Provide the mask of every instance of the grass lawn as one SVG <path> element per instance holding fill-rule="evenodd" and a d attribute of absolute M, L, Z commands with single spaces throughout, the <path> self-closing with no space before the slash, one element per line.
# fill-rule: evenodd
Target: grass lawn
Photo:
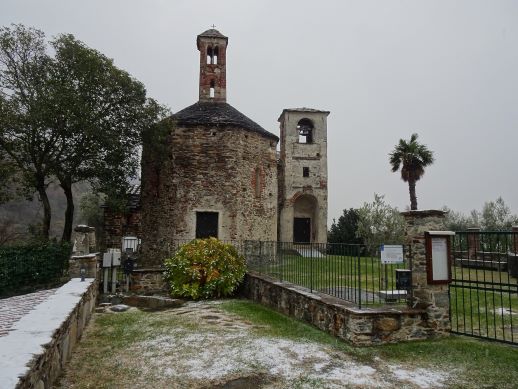
<path fill-rule="evenodd" d="M 145 312 L 135 309 L 122 313 L 95 314 L 57 387 L 63 388 L 316 388 L 368 387 L 409 388 L 439 387 L 468 388 L 478 387 L 515 388 L 518 381 L 518 351 L 516 347 L 456 336 L 435 341 L 415 342 L 373 347 L 355 348 L 310 326 L 247 300 L 224 300 L 216 302 L 189 303 L 184 307 L 159 312 Z"/>
<path fill-rule="evenodd" d="M 382 265 L 377 257 L 358 257 L 354 255 L 327 255 L 320 258 L 307 258 L 291 254 L 279 255 L 277 259 L 254 269 L 279 279 L 358 303 L 359 290 L 368 293 L 362 293 L 362 305 L 384 305 L 385 301 L 379 298 L 378 291 L 396 289 L 395 280 L 395 269 L 405 267 L 401 265 Z M 490 269 L 470 268 L 455 266 L 452 270 L 455 281 L 450 289 L 451 299 L 452 328 L 457 332 L 514 342 L 518 342 L 518 280 L 508 275 L 507 271 L 498 271 Z"/>
<path fill-rule="evenodd" d="M 454 378 L 458 381 L 451 384 L 451 387 L 466 388 L 482 387 L 501 388 L 516 388 L 518 384 L 518 347 L 453 335 L 447 338 L 435 340 L 410 342 L 379 346 L 361 348 L 353 347 L 317 329 L 278 313 L 256 303 L 244 300 L 224 302 L 222 308 L 254 322 L 267 325 L 266 329 L 271 335 L 289 337 L 296 339 L 304 338 L 327 344 L 350 353 L 364 362 L 371 363 L 375 362 L 378 358 L 393 363 L 408 363 L 423 367 L 433 367 L 451 371 L 455 371 Z"/>

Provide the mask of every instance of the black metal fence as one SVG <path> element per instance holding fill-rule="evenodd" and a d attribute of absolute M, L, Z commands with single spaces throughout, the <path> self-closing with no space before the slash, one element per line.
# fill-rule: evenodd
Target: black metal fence
<path fill-rule="evenodd" d="M 405 300 L 410 292 L 409 285 L 398 285 L 396 278 L 396 270 L 409 269 L 408 263 L 388 264 L 382 264 L 378 250 L 369 250 L 365 245 L 347 244 L 322 244 L 318 243 L 302 244 L 287 242 L 277 242 L 245 241 L 242 248 L 248 264 L 248 269 L 264 274 L 279 280 L 288 282 L 305 287 L 312 291 L 316 291 L 355 303 L 360 308 L 365 305 L 381 305 Z"/>
<path fill-rule="evenodd" d="M 411 292 L 409 282 L 397 282 L 396 273 L 402 273 L 410 267 L 405 257 L 404 263 L 390 264 L 381 264 L 379 249 L 369 249 L 366 245 L 348 244 L 323 244 L 319 243 L 301 244 L 286 242 L 245 240 L 247 241 L 222 241 L 236 247 L 239 253 L 245 256 L 248 270 L 267 275 L 275 279 L 288 282 L 354 303 L 359 307 L 401 302 L 406 301 L 407 297 Z M 166 251 L 170 258 L 184 244 L 190 240 L 176 240 L 167 244 Z M 126 281 L 120 266 L 117 277 L 118 284 L 122 287 Z M 136 269 L 139 265 L 137 260 Z"/>
<path fill-rule="evenodd" d="M 518 343 L 518 233 L 506 231 L 487 232 L 473 231 L 457 232 L 452 239 L 452 282 L 449 287 L 450 297 L 450 311 L 453 332 L 471 336 L 496 340 L 508 343 Z"/>

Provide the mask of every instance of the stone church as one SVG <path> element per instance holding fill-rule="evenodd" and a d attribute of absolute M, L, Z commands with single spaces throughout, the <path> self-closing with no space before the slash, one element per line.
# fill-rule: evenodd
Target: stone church
<path fill-rule="evenodd" d="M 163 258 L 163 253 L 179 241 L 212 236 L 228 241 L 253 240 L 295 242 L 326 242 L 327 230 L 327 117 L 330 112 L 306 108 L 284 109 L 280 116 L 280 153 L 278 149 L 279 138 L 262 127 L 226 102 L 226 53 L 229 39 L 214 29 L 210 29 L 197 36 L 196 42 L 200 57 L 199 101 L 173 115 L 172 126 L 167 145 L 168 155 L 158 163 L 149 150 L 143 149 L 139 234 L 142 241 L 142 260 L 148 265 L 159 265 Z"/>

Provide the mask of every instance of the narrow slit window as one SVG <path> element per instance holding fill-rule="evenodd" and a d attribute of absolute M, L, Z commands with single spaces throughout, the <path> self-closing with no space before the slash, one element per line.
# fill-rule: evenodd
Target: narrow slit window
<path fill-rule="evenodd" d="M 212 64 L 213 58 L 213 50 L 211 46 L 210 45 L 207 49 L 207 64 Z"/>
<path fill-rule="evenodd" d="M 219 63 L 218 62 L 219 50 L 217 46 L 216 46 L 213 51 L 213 59 L 212 63 L 215 64 Z"/>
<path fill-rule="evenodd" d="M 215 96 L 215 84 L 214 80 L 211 80 L 210 85 L 210 90 L 209 94 L 210 98 L 214 98 Z"/>
<path fill-rule="evenodd" d="M 309 167 L 303 167 L 303 177 L 309 177 Z"/>

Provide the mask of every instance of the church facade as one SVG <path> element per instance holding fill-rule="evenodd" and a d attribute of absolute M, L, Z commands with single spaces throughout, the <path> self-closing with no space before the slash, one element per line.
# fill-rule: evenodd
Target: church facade
<path fill-rule="evenodd" d="M 166 156 L 158 161 L 149 149 L 144 148 L 142 160 L 142 176 L 140 200 L 141 223 L 139 232 L 142 243 L 142 265 L 160 265 L 167 252 L 180 241 L 212 236 L 228 241 L 259 240 L 263 241 L 312 242 L 325 242 L 327 234 L 327 117 L 330 112 L 304 108 L 283 110 L 280 119 L 280 139 L 238 111 L 226 102 L 226 54 L 228 39 L 214 28 L 197 36 L 197 46 L 200 56 L 199 101 L 172 115 L 172 126 L 167 141 Z M 280 140 L 280 152 L 276 151 Z"/>

